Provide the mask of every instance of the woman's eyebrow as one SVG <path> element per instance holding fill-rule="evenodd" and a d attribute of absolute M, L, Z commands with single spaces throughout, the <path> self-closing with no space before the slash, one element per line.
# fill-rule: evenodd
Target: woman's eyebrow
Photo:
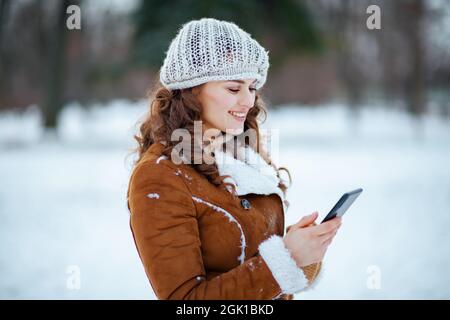
<path fill-rule="evenodd" d="M 245 84 L 245 81 L 241 80 L 227 80 L 230 82 L 235 82 L 243 84 Z M 250 84 L 254 84 L 257 80 L 256 79 Z"/>

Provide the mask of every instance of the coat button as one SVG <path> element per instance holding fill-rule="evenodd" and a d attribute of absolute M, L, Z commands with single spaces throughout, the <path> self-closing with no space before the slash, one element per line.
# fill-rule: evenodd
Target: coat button
<path fill-rule="evenodd" d="M 248 210 L 252 207 L 251 206 L 250 202 L 246 199 L 242 199 L 241 201 L 241 205 L 244 209 Z"/>

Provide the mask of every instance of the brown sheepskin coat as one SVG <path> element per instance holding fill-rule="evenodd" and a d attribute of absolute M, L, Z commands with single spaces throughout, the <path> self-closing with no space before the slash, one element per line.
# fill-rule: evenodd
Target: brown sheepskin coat
<path fill-rule="evenodd" d="M 250 152 L 250 158 L 260 162 L 251 165 L 222 153 L 229 163 L 218 166 L 220 175 L 231 174 L 233 183 L 238 187 L 238 200 L 229 192 L 212 184 L 189 164 L 176 164 L 161 154 L 164 146 L 160 143 L 155 143 L 148 149 L 132 172 L 128 192 L 128 204 L 130 211 L 130 224 L 137 250 L 155 294 L 160 299 L 293 299 L 293 294 L 304 290 L 314 281 L 321 267 L 321 263 L 299 268 L 284 245 L 282 238 L 285 232 L 285 217 L 286 209 L 284 196 L 278 186 L 278 180 L 271 168 L 256 152 Z"/>

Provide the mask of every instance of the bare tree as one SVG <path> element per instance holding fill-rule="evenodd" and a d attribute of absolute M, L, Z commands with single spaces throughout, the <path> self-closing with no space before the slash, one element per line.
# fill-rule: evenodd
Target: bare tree
<path fill-rule="evenodd" d="M 425 58 L 424 60 L 425 50 L 423 36 L 423 23 L 425 15 L 425 5 L 423 0 L 416 0 L 412 1 L 406 1 L 404 10 L 405 10 L 410 31 L 405 33 L 408 45 L 408 50 L 411 54 L 411 67 L 409 75 L 406 82 L 406 93 L 408 104 L 408 108 L 411 113 L 418 116 L 421 115 L 425 112 L 425 90 Z"/>
<path fill-rule="evenodd" d="M 49 66 L 47 74 L 47 97 L 44 109 L 44 124 L 46 128 L 55 128 L 57 124 L 57 117 L 62 107 L 62 103 L 64 84 L 65 58 L 65 53 L 67 38 L 67 29 L 65 24 L 66 20 L 66 8 L 71 4 L 71 0 L 63 0 L 56 3 L 54 24 L 51 29 L 52 31 L 49 40 L 48 66 Z"/>
<path fill-rule="evenodd" d="M 11 89 L 7 85 L 11 82 L 5 81 L 9 76 L 11 72 L 9 67 L 10 65 L 10 56 L 8 53 L 4 44 L 5 39 L 6 27 L 9 20 L 10 7 L 11 1 L 9 0 L 0 0 L 0 96 L 3 97 L 5 92 L 7 92 Z M 0 108 L 3 101 L 0 100 Z"/>

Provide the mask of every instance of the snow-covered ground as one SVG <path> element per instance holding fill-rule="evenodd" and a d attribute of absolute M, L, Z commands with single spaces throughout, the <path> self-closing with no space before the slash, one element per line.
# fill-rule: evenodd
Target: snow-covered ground
<path fill-rule="evenodd" d="M 344 192 L 362 187 L 364 191 L 347 213 L 342 227 L 326 256 L 322 278 L 313 290 L 297 294 L 296 299 L 450 298 L 450 276 L 447 271 L 450 265 L 450 123 L 430 114 L 419 124 L 399 111 L 380 108 L 364 109 L 357 118 L 352 118 L 346 110 L 337 104 L 314 109 L 288 107 L 278 110 L 271 110 L 265 127 L 279 129 L 281 141 L 279 163 L 290 169 L 294 182 L 288 194 L 291 205 L 286 224 L 292 224 L 302 216 L 318 209 L 321 219 Z M 136 131 L 135 123 L 146 110 L 146 102 L 115 101 L 105 106 L 97 105 L 86 111 L 76 104 L 68 105 L 62 113 L 58 139 L 42 131 L 38 109 L 32 108 L 21 115 L 6 113 L 0 115 L 0 298 L 125 299 L 155 299 L 134 246 L 130 231 L 125 196 L 133 157 L 125 157 L 134 145 L 131 136 Z"/>

